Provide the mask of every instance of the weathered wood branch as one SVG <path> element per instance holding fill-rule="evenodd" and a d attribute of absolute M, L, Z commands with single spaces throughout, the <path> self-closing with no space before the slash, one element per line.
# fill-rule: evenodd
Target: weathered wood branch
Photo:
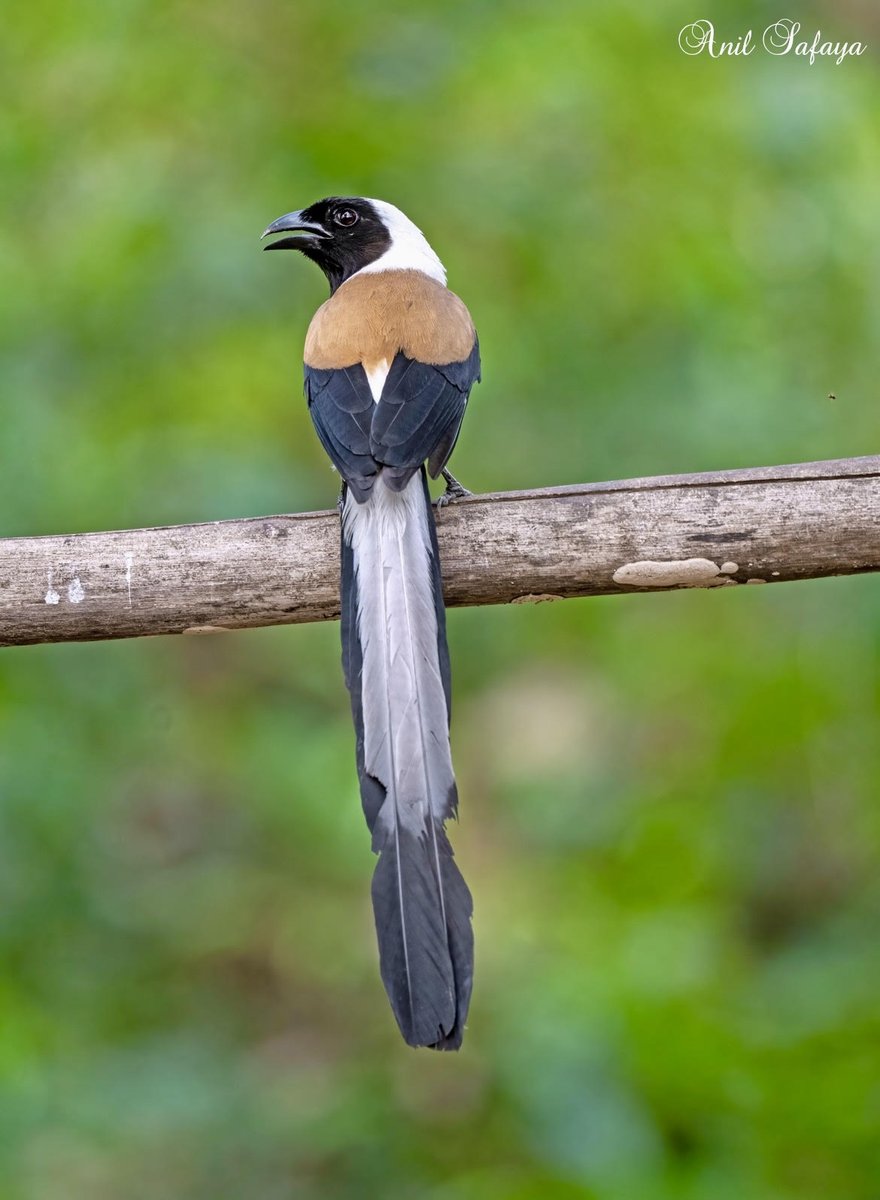
<path fill-rule="evenodd" d="M 674 588 L 778 582 L 880 570 L 880 455 L 837 461 L 630 480 L 473 496 L 439 512 L 438 530 L 448 605 L 488 604 Z M 197 632 L 331 619 L 338 616 L 339 514 L 330 511 L 161 528 L 0 540 L 0 645 Z"/>

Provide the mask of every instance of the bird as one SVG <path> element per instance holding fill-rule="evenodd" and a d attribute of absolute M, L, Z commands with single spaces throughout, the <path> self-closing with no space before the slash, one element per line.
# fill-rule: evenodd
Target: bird
<path fill-rule="evenodd" d="M 448 487 L 440 503 L 467 494 L 448 469 L 472 388 L 481 376 L 479 340 L 466 305 L 447 287 L 445 268 L 420 229 L 396 206 L 373 198 L 332 196 L 273 220 L 262 236 L 284 235 L 264 246 L 266 250 L 295 249 L 322 268 L 331 292 L 308 326 L 304 350 L 304 390 L 317 436 L 341 478 L 341 625 L 343 670 L 351 701 L 362 806 L 377 858 L 371 889 L 382 979 L 402 1037 L 411 1046 L 456 1051 L 461 1045 L 473 984 L 472 897 L 454 858 L 444 824 L 457 815 L 458 797 L 450 749 L 451 681 L 437 535 L 427 477 L 443 476 Z"/>

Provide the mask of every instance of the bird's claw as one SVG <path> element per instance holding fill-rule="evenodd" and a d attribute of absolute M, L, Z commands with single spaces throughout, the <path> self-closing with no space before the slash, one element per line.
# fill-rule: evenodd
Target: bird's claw
<path fill-rule="evenodd" d="M 442 475 L 446 483 L 446 491 L 436 500 L 436 505 L 438 509 L 445 507 L 454 501 L 460 499 L 473 495 L 473 493 L 462 485 L 445 467 L 442 471 Z"/>

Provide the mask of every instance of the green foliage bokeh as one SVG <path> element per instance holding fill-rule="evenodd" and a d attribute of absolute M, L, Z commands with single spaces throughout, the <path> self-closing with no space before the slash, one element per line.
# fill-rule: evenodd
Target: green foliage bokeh
<path fill-rule="evenodd" d="M 451 613 L 460 822 L 451 835 L 476 901 L 477 975 L 469 1032 L 460 1056 L 411 1052 L 399 1040 L 378 977 L 368 890 L 372 859 L 359 805 L 336 625 L 270 629 L 212 638 L 6 649 L 0 660 L 0 1194 L 6 1200 L 426 1197 L 430 1200 L 874 1200 L 880 1179 L 879 582 L 869 578 Z M 292 255 L 261 256 L 257 236 L 273 217 L 332 192 L 376 195 L 396 203 L 424 227 L 480 328 L 485 370 L 452 465 L 471 489 L 485 490 L 854 455 L 876 450 L 878 433 L 880 147 L 877 13 L 861 3 L 799 5 L 805 29 L 868 42 L 868 54 L 839 65 L 765 56 L 713 61 L 680 53 L 677 30 L 708 14 L 728 37 L 782 16 L 765 3 L 598 2 L 362 4 L 170 0 L 37 0 L 7 15 L 0 44 L 0 397 L 0 525 L 5 536 L 160 524 L 329 507 L 336 490 L 299 393 L 301 336 L 325 288 L 317 269 Z"/>

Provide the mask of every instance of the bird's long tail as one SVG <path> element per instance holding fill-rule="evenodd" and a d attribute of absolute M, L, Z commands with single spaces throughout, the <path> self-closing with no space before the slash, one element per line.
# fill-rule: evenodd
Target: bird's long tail
<path fill-rule="evenodd" d="M 342 626 L 343 660 L 357 735 L 357 760 L 364 811 L 379 859 L 371 885 L 382 976 L 400 1030 L 409 1045 L 455 1050 L 460 1046 L 471 993 L 473 952 L 471 895 L 455 863 L 443 822 L 456 814 L 457 794 L 449 746 L 450 677 L 436 535 L 424 468 L 399 492 L 387 487 L 381 474 L 366 501 L 358 504 L 349 491 L 344 504 L 342 542 Z"/>

